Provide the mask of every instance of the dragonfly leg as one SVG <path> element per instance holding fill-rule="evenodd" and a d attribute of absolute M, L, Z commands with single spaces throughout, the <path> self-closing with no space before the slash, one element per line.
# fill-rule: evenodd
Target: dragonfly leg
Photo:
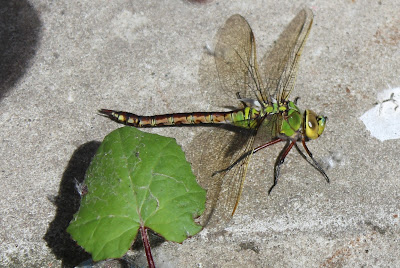
<path fill-rule="evenodd" d="M 314 159 L 312 154 L 306 145 L 305 140 L 303 137 L 302 142 L 303 146 L 308 155 L 311 159 L 313 161 L 313 165 L 310 161 L 309 163 L 323 175 L 325 179 L 328 183 L 330 182 L 329 178 L 325 172 L 316 160 Z M 305 155 L 301 153 L 303 156 Z"/>
<path fill-rule="evenodd" d="M 252 152 L 255 153 L 260 150 L 272 145 L 282 141 L 284 140 L 279 138 L 274 140 L 273 140 L 265 144 L 259 146 L 255 148 L 254 148 Z"/>
<path fill-rule="evenodd" d="M 220 170 L 216 171 L 211 175 L 214 176 L 220 173 L 229 171 L 230 170 L 241 161 L 249 155 L 257 152 L 260 150 L 277 143 L 282 141 L 284 140 L 277 138 L 279 139 L 276 139 L 267 143 L 257 147 L 250 151 L 246 152 L 243 154 L 234 162 L 229 166 L 227 168 Z"/>
<path fill-rule="evenodd" d="M 220 173 L 229 171 L 230 170 L 240 162 L 248 156 L 253 153 L 253 151 L 249 151 L 247 152 L 246 152 L 239 157 L 236 161 L 231 164 L 231 165 L 224 169 L 216 171 L 212 174 L 212 177 Z"/>
<path fill-rule="evenodd" d="M 285 159 L 287 155 L 295 144 L 296 144 L 296 140 L 295 140 L 290 143 L 288 143 L 282 151 L 278 158 L 274 168 L 274 182 L 273 184 L 268 191 L 268 195 L 270 194 L 272 190 L 277 184 L 279 175 L 280 175 L 280 167 L 284 162 Z"/>

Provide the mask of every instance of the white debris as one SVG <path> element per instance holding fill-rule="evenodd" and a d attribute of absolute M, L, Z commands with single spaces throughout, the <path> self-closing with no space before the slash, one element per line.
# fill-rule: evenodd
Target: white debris
<path fill-rule="evenodd" d="M 337 151 L 335 152 L 329 151 L 329 154 L 321 159 L 321 164 L 323 169 L 325 170 L 329 170 L 334 168 L 340 164 L 344 164 L 343 163 L 344 158 L 341 152 Z"/>
<path fill-rule="evenodd" d="M 400 87 L 387 89 L 378 94 L 378 103 L 374 107 L 363 114 L 360 118 L 363 122 L 370 134 L 381 141 L 400 138 Z"/>

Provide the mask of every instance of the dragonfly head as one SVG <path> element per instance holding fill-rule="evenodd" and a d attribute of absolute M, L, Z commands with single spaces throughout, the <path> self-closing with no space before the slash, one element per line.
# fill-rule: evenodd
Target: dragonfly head
<path fill-rule="evenodd" d="M 319 137 L 322 134 L 324 130 L 327 117 L 321 116 L 319 116 L 314 112 L 310 110 L 305 110 L 304 117 L 304 124 L 303 128 L 305 135 L 308 139 L 315 139 Z"/>

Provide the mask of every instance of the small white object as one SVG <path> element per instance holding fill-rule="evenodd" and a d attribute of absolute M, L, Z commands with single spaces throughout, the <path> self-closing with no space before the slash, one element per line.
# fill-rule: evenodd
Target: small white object
<path fill-rule="evenodd" d="M 204 47 L 205 50 L 207 54 L 212 55 L 210 56 L 215 56 L 215 52 L 213 48 L 207 43 L 206 43 Z"/>
<path fill-rule="evenodd" d="M 378 94 L 378 103 L 372 108 L 363 114 L 360 118 L 363 122 L 370 134 L 381 141 L 400 138 L 400 87 L 396 88 L 390 88 Z"/>
<path fill-rule="evenodd" d="M 242 98 L 238 99 L 238 100 L 245 103 L 249 106 L 253 108 L 260 109 L 261 107 L 261 105 L 259 101 L 257 100 L 252 99 L 248 98 Z"/>
<path fill-rule="evenodd" d="M 329 151 L 329 154 L 321 159 L 321 164 L 324 170 L 329 170 L 334 168 L 339 165 L 343 165 L 344 159 L 344 158 L 341 152 L 339 151 L 334 151 L 336 152 Z"/>

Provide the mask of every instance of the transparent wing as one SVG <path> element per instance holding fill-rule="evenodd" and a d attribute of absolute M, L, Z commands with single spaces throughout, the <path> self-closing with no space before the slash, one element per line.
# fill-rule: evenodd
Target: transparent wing
<path fill-rule="evenodd" d="M 223 127 L 217 128 L 209 128 L 196 137 L 190 146 L 197 148 L 202 148 L 202 154 L 194 154 L 190 156 L 192 167 L 201 185 L 207 189 L 207 199 L 206 210 L 200 220 L 201 225 L 218 226 L 227 222 L 232 216 L 238 204 L 243 187 L 247 169 L 247 166 L 252 154 L 247 153 L 252 151 L 256 131 L 244 129 L 231 129 Z M 230 170 L 222 171 L 222 170 L 231 166 Z M 208 143 L 203 143 L 205 139 Z M 214 174 L 219 171 L 221 172 Z"/>
<path fill-rule="evenodd" d="M 202 148 L 202 155 L 193 155 L 193 168 L 201 184 L 208 189 L 207 195 L 207 209 L 200 222 L 209 226 L 218 225 L 229 220 L 237 207 L 243 187 L 248 163 L 250 159 L 257 128 L 251 130 L 225 127 L 207 128 L 207 132 L 202 132 L 192 143 L 193 148 Z M 226 98 L 237 99 L 238 94 L 242 99 L 246 98 L 265 102 L 261 90 L 262 86 L 256 60 L 256 51 L 253 32 L 245 19 L 239 15 L 232 15 L 217 33 L 217 42 L 214 54 L 215 65 L 220 87 L 225 94 L 225 98 L 221 95 L 216 99 L 210 101 L 217 106 L 223 106 L 235 104 L 231 102 L 219 103 Z M 209 70 L 205 69 L 206 73 L 205 77 L 210 78 Z M 229 170 L 221 171 L 229 167 Z M 237 107 L 237 100 L 235 102 Z"/>
<path fill-rule="evenodd" d="M 265 71 L 265 79 L 266 88 L 269 89 L 271 96 L 275 97 L 280 102 L 287 100 L 294 86 L 297 72 L 298 64 L 303 48 L 311 28 L 313 20 L 313 12 L 309 9 L 302 9 L 290 23 L 275 43 L 273 48 L 263 61 L 263 67 Z"/>
<path fill-rule="evenodd" d="M 275 133 L 277 127 L 281 122 L 282 119 L 275 114 L 267 115 L 263 120 L 267 120 L 268 124 L 259 123 L 259 127 L 253 130 L 241 129 L 216 128 L 199 136 L 200 139 L 195 140 L 191 145 L 196 148 L 203 147 L 203 154 L 193 161 L 192 166 L 198 179 L 207 190 L 207 208 L 201 219 L 201 225 L 218 226 L 225 223 L 231 219 L 239 203 L 246 176 L 248 164 L 251 159 L 253 148 L 261 145 L 272 139 L 271 133 Z M 201 142 L 205 139 L 209 140 L 207 143 Z M 213 173 L 223 171 L 216 174 Z"/>
<path fill-rule="evenodd" d="M 221 85 L 225 93 L 232 97 L 237 96 L 238 92 L 241 98 L 246 98 L 256 100 L 263 102 L 267 101 L 262 93 L 263 84 L 259 74 L 256 58 L 256 47 L 253 33 L 247 21 L 241 16 L 237 14 L 230 17 L 222 28 L 217 32 L 217 42 L 215 50 L 215 60 L 218 74 Z"/>
<path fill-rule="evenodd" d="M 202 127 L 189 146 L 195 150 L 190 150 L 187 156 L 200 184 L 207 189 L 207 202 L 206 211 L 200 219 L 201 224 L 205 225 L 212 215 L 211 221 L 208 226 L 222 225 L 231 218 L 232 213 L 239 200 L 245 177 L 246 167 L 250 159 L 250 154 L 241 159 L 229 171 L 212 174 L 228 167 L 247 152 L 251 151 L 257 129 L 250 130 L 237 128 L 230 126 L 221 126 L 217 127 Z M 218 30 L 216 52 L 212 54 L 204 54 L 200 64 L 199 74 L 202 91 L 206 93 L 203 98 L 215 109 L 224 108 L 237 109 L 239 103 L 235 94 L 239 92 L 241 98 L 257 99 L 255 93 L 247 86 L 246 75 L 243 69 L 248 69 L 249 63 L 245 62 L 238 66 L 236 57 L 236 64 L 228 65 L 229 60 L 225 56 L 225 62 L 221 62 L 222 51 L 229 51 L 227 40 L 233 36 L 225 30 Z M 245 32 L 247 37 L 251 34 L 251 30 L 246 22 L 239 16 L 240 23 L 242 30 L 236 29 L 233 33 Z M 239 54 L 244 55 L 250 51 L 242 49 Z M 256 87 L 253 82 L 252 88 Z M 224 49 L 221 42 L 224 42 Z"/>
<path fill-rule="evenodd" d="M 261 102 L 267 103 L 272 101 L 270 97 L 274 96 L 279 100 L 286 100 L 293 86 L 299 58 L 312 22 L 312 11 L 303 9 L 293 20 L 281 36 L 266 60 L 268 77 L 264 86 L 259 74 L 257 63 L 254 36 L 250 27 L 246 20 L 239 15 L 232 15 L 218 33 L 218 38 L 214 57 L 220 84 L 226 96 L 232 98 L 239 93 L 240 98 L 256 99 Z M 253 130 L 228 128 L 224 127 L 208 128 L 200 133 L 190 145 L 194 148 L 201 148 L 202 154 L 195 150 L 190 157 L 194 171 L 199 181 L 207 190 L 207 208 L 200 221 L 203 225 L 208 224 L 212 226 L 224 223 L 230 219 L 238 204 L 247 172 L 247 167 L 251 157 L 251 152 L 254 147 L 262 144 L 274 138 L 282 119 L 276 114 L 261 119 L 257 127 Z M 223 97 L 211 100 L 219 106 L 218 101 Z M 264 124 L 262 120 L 266 120 Z"/>

